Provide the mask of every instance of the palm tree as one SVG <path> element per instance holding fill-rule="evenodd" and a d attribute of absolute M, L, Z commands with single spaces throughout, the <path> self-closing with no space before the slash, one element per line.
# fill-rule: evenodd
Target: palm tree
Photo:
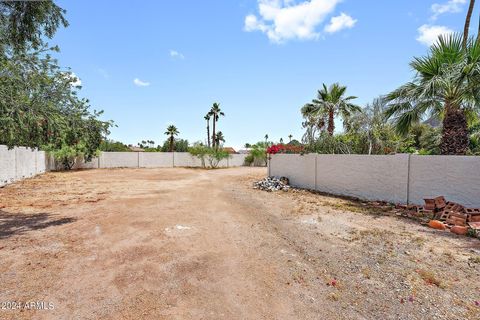
<path fill-rule="evenodd" d="M 218 148 L 220 144 L 220 142 L 225 142 L 225 138 L 222 132 L 220 131 L 219 130 L 216 134 L 216 138 L 215 145 L 217 149 L 218 149 Z"/>
<path fill-rule="evenodd" d="M 174 143 L 175 139 L 174 136 L 177 136 L 179 133 L 178 129 L 173 125 L 171 125 L 167 127 L 167 131 L 164 134 L 169 136 L 169 152 L 173 152 L 174 150 Z"/>
<path fill-rule="evenodd" d="M 292 141 L 293 135 L 290 134 L 288 137 L 289 138 L 289 142 L 291 142 Z"/>
<path fill-rule="evenodd" d="M 208 147 L 211 147 L 210 134 L 210 113 L 207 113 L 204 117 L 204 118 L 207 122 L 207 135 Z"/>
<path fill-rule="evenodd" d="M 430 49 L 430 53 L 426 57 L 414 58 L 410 66 L 418 73 L 413 81 L 405 84 L 385 97 L 390 103 L 386 111 L 387 118 L 395 116 L 394 121 L 399 132 L 405 134 L 413 124 L 418 123 L 425 115 L 439 119 L 443 118 L 441 153 L 447 155 L 463 155 L 467 152 L 469 140 L 467 128 L 467 117 L 474 113 L 480 105 L 480 77 L 478 71 L 480 63 L 480 43 L 470 38 L 467 42 L 467 47 L 463 50 L 463 38 L 461 34 L 440 36 L 438 40 Z"/>
<path fill-rule="evenodd" d="M 220 104 L 215 102 L 212 107 L 209 113 L 213 118 L 213 131 L 212 138 L 213 148 L 214 146 L 215 148 L 217 139 L 216 138 L 216 132 L 215 134 L 216 128 L 216 122 L 218 122 L 220 116 L 225 116 L 225 114 L 221 111 L 220 106 Z"/>
<path fill-rule="evenodd" d="M 357 98 L 353 96 L 349 96 L 345 97 L 347 87 L 336 83 L 327 88 L 328 87 L 323 83 L 323 88 L 318 91 L 317 99 L 312 100 L 312 102 L 304 106 L 301 111 L 303 115 L 315 119 L 320 119 L 324 120 L 327 118 L 328 124 L 327 131 L 332 136 L 335 129 L 335 125 L 334 121 L 336 116 L 340 115 L 344 122 L 345 123 L 351 115 L 353 113 L 361 111 L 360 107 L 349 102 Z"/>
<path fill-rule="evenodd" d="M 475 2 L 475 0 L 470 0 L 470 3 L 466 18 L 465 23 L 463 37 L 463 48 L 466 49 L 467 45 L 468 38 L 471 19 L 473 13 Z"/>
<path fill-rule="evenodd" d="M 265 136 L 265 143 L 268 147 L 268 139 L 269 137 L 267 133 Z"/>

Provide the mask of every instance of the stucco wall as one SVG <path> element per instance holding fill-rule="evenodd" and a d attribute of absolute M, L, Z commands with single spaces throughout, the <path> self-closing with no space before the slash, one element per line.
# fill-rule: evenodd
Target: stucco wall
<path fill-rule="evenodd" d="M 199 158 L 191 156 L 189 153 L 183 152 L 175 152 L 174 155 L 174 166 L 177 167 L 200 167 L 202 166 L 201 161 Z"/>
<path fill-rule="evenodd" d="M 144 152 L 139 154 L 140 158 L 140 167 L 150 168 L 173 167 L 173 153 L 156 153 Z"/>
<path fill-rule="evenodd" d="M 36 175 L 36 151 L 34 150 L 28 149 L 24 147 L 15 148 L 16 168 L 16 173 L 15 180 L 20 180 L 26 178 L 32 177 L 32 176 Z"/>
<path fill-rule="evenodd" d="M 46 172 L 46 157 L 45 152 L 22 147 L 17 147 L 9 150 L 6 146 L 0 145 L 0 186 L 3 186 L 9 183 L 34 176 L 38 174 Z"/>
<path fill-rule="evenodd" d="M 231 167 L 236 167 L 243 166 L 245 161 L 245 157 L 248 155 L 242 154 L 232 154 L 230 158 L 228 160 L 228 166 Z"/>
<path fill-rule="evenodd" d="M 269 163 L 269 175 L 274 176 L 284 176 L 289 178 L 292 185 L 334 194 L 351 196 L 371 200 L 380 200 L 398 203 L 404 203 L 423 204 L 423 199 L 444 195 L 448 200 L 457 202 L 470 207 L 480 207 L 480 157 L 432 156 L 423 156 L 402 154 L 387 156 L 343 155 L 273 155 Z"/>
<path fill-rule="evenodd" d="M 440 195 L 444 195 L 448 200 L 456 202 L 469 207 L 480 207 L 480 157 L 466 156 L 418 156 L 412 155 L 411 160 L 409 198 L 412 203 L 421 203 L 424 198 L 428 198 Z"/>
<path fill-rule="evenodd" d="M 15 149 L 8 150 L 7 146 L 0 145 L 0 187 L 8 183 L 15 181 L 16 176 Z"/>
<path fill-rule="evenodd" d="M 316 170 L 317 180 L 316 190 L 329 193 L 350 196 L 372 200 L 382 200 L 396 203 L 406 201 L 407 193 L 408 171 L 408 155 L 380 156 L 354 155 L 316 155 L 317 166 Z"/>
<path fill-rule="evenodd" d="M 135 152 L 102 152 L 100 158 L 100 168 L 139 168 L 139 153 Z"/>
<path fill-rule="evenodd" d="M 272 155 L 270 160 L 269 171 L 269 176 L 280 176 L 289 178 L 291 186 L 300 187 L 310 189 L 315 189 L 315 162 L 316 156 L 313 154 L 303 155 L 285 154 Z"/>

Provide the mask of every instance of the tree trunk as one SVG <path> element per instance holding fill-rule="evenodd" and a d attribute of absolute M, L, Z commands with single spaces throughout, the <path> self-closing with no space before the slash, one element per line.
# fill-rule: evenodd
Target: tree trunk
<path fill-rule="evenodd" d="M 207 120 L 207 131 L 208 147 L 212 146 L 211 145 L 210 134 L 210 128 L 209 124 L 210 122 L 211 121 Z"/>
<path fill-rule="evenodd" d="M 472 17 L 475 1 L 476 0 L 470 0 L 470 3 L 466 18 L 465 22 L 463 38 L 463 48 L 466 49 L 467 45 L 468 37 L 469 33 L 469 29 L 471 20 L 471 15 Z"/>
<path fill-rule="evenodd" d="M 334 114 L 333 110 L 330 110 L 329 113 L 328 127 L 327 130 L 330 136 L 333 136 L 335 128 L 334 119 Z"/>
<path fill-rule="evenodd" d="M 445 110 L 445 114 L 443 122 L 443 129 L 441 145 L 441 155 L 465 155 L 467 152 L 469 144 L 469 140 L 466 117 L 464 111 L 461 109 L 447 104 Z"/>
<path fill-rule="evenodd" d="M 171 135 L 170 140 L 170 152 L 173 152 L 174 150 L 174 139 L 173 135 Z"/>
<path fill-rule="evenodd" d="M 216 117 L 214 114 L 213 119 L 213 127 L 212 142 L 212 146 L 215 147 L 216 143 L 216 136 L 215 132 L 216 128 Z"/>

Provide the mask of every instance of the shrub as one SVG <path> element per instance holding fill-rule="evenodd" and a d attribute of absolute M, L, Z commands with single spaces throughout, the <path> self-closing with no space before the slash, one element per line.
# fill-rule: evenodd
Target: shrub
<path fill-rule="evenodd" d="M 267 151 L 268 154 L 300 154 L 305 152 L 303 151 L 305 151 L 303 146 L 288 145 L 282 144 L 276 144 L 278 145 L 273 145 L 268 148 Z"/>

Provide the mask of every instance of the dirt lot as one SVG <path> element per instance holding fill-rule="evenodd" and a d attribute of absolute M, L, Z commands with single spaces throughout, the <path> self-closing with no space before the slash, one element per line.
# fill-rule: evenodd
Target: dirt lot
<path fill-rule="evenodd" d="M 269 193 L 252 189 L 252 182 L 266 175 L 266 169 L 237 168 L 208 171 L 188 169 L 124 169 L 50 173 L 0 189 L 0 304 L 0 319 L 48 319 L 57 318 L 99 319 L 444 319 L 480 319 L 480 307 L 474 303 L 480 299 L 480 240 L 432 231 L 412 221 L 388 215 L 364 204 L 300 191 Z M 44 302 L 45 310 L 19 309 L 10 311 L 13 302 Z"/>

